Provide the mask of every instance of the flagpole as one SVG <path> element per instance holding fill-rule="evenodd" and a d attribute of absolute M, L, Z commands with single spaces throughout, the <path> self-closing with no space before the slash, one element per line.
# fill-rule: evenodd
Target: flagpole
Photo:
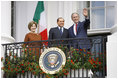
<path fill-rule="evenodd" d="M 37 33 L 39 33 L 39 25 L 40 21 L 39 19 L 37 26 Z"/>
<path fill-rule="evenodd" d="M 37 24 L 37 33 L 39 33 L 39 24 Z"/>

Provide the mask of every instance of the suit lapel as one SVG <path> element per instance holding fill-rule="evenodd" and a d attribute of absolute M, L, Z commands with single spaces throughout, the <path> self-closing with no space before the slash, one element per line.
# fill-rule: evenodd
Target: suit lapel
<path fill-rule="evenodd" d="M 66 30 L 63 26 L 63 32 L 62 36 L 63 38 L 66 33 Z"/>
<path fill-rule="evenodd" d="M 77 34 L 81 31 L 81 22 L 78 23 Z"/>

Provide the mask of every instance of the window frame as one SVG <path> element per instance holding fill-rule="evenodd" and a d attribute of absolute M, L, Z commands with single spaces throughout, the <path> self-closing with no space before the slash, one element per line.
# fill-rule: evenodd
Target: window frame
<path fill-rule="evenodd" d="M 106 15 L 107 15 L 106 10 L 107 8 L 116 7 L 114 6 L 106 6 L 106 1 L 104 1 L 104 6 L 102 6 L 92 7 L 92 1 L 89 1 L 89 7 L 88 8 L 90 12 L 89 11 L 90 15 L 89 14 L 90 18 L 90 22 L 91 21 L 90 25 L 90 29 L 88 29 L 88 36 L 102 34 L 110 34 L 118 31 L 114 29 L 118 28 L 117 27 L 117 25 L 116 24 L 112 25 L 114 26 L 108 27 L 107 26 L 106 22 L 107 24 Z M 92 20 L 92 10 L 95 9 L 104 9 L 104 16 L 105 14 L 104 19 L 104 28 L 99 28 L 93 29 L 93 27 L 92 23 L 93 25 Z M 88 5 L 87 4 L 87 6 L 88 6 Z"/>

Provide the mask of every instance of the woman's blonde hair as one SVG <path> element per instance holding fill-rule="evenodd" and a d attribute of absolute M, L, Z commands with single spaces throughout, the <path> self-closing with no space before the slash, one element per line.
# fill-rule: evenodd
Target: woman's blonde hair
<path fill-rule="evenodd" d="M 33 21 L 31 21 L 30 23 L 29 21 L 28 28 L 30 31 L 31 29 L 31 27 L 34 23 L 37 29 L 37 23 Z"/>

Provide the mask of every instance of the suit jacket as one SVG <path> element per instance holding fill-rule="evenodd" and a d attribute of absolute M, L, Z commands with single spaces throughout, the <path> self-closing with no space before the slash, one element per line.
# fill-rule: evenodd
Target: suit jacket
<path fill-rule="evenodd" d="M 52 39 L 62 39 L 70 37 L 69 36 L 68 29 L 66 29 L 64 28 L 62 36 L 58 27 L 54 27 L 56 28 L 51 28 L 49 32 L 49 40 Z M 69 43 L 66 41 L 53 41 L 49 43 L 49 46 L 58 46 L 58 44 L 64 44 L 62 45 Z"/>
<path fill-rule="evenodd" d="M 90 23 L 90 20 L 88 19 L 84 19 L 86 20 L 82 22 L 78 22 L 77 31 L 77 35 L 74 34 L 74 28 L 73 30 L 74 24 L 69 28 L 69 38 L 80 38 L 84 37 L 85 38 L 86 36 L 86 39 L 83 40 L 83 39 L 76 41 L 78 40 L 73 40 L 71 44 L 77 44 L 78 44 L 80 48 L 83 48 L 90 49 L 90 40 L 87 39 L 87 33 L 87 29 Z M 76 49 L 77 48 L 79 48 L 75 45 L 74 45 Z"/>
<path fill-rule="evenodd" d="M 49 39 L 59 39 L 68 38 L 69 37 L 68 30 L 64 28 L 62 36 L 58 27 L 54 27 L 56 28 L 51 28 L 49 32 Z"/>

